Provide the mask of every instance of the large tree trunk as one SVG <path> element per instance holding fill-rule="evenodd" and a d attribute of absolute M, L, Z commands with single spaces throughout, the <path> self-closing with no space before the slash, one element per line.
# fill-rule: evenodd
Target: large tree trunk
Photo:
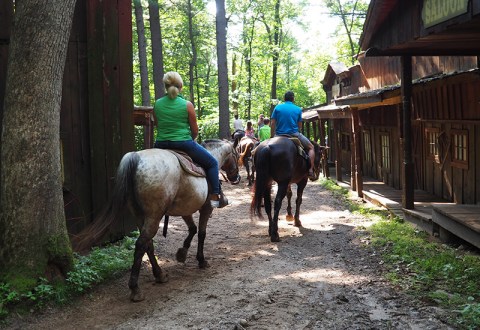
<path fill-rule="evenodd" d="M 16 2 L 13 33 L 10 44 L 4 110 L 1 159 L 0 236 L 0 271 L 3 278 L 11 283 L 30 286 L 36 284 L 32 280 L 39 276 L 50 276 L 61 272 L 64 276 L 72 264 L 72 253 L 65 220 L 62 190 L 60 147 L 60 111 L 62 92 L 62 83 L 68 43 L 75 4 L 75 0 L 54 1 L 40 0 L 23 0 Z"/>
<path fill-rule="evenodd" d="M 151 105 L 149 85 L 148 70 L 147 62 L 146 45 L 146 41 L 144 24 L 143 15 L 143 8 L 140 0 L 134 0 L 134 5 L 137 30 L 138 40 L 138 46 L 140 69 L 141 84 L 142 106 L 147 106 Z"/>
<path fill-rule="evenodd" d="M 197 62 L 197 50 L 195 42 L 194 30 L 193 23 L 193 17 L 194 15 L 192 5 L 192 0 L 187 0 L 188 29 L 191 48 L 191 53 L 192 57 L 189 64 L 189 81 L 190 79 L 189 88 L 189 93 L 190 101 L 195 105 L 194 91 L 195 81 L 194 73 Z"/>
<path fill-rule="evenodd" d="M 152 56 L 153 70 L 153 76 L 155 95 L 155 99 L 161 98 L 165 95 L 165 91 L 163 82 L 164 70 L 163 49 L 163 45 L 161 27 L 159 15 L 159 7 L 158 0 L 149 0 L 150 29 L 151 29 Z"/>
<path fill-rule="evenodd" d="M 218 70 L 219 98 L 219 137 L 223 139 L 227 139 L 230 137 L 229 126 L 229 94 L 228 75 L 227 54 L 226 39 L 227 25 L 224 0 L 216 0 L 217 13 L 216 14 L 216 34 L 217 48 Z"/>
<path fill-rule="evenodd" d="M 273 39 L 272 72 L 271 96 L 271 100 L 277 99 L 277 76 L 279 56 L 279 50 L 278 52 L 280 41 L 280 36 L 279 38 L 281 25 L 280 10 L 280 0 L 276 0 L 275 5 L 275 13 L 274 34 Z M 272 113 L 275 105 L 275 104 L 272 103 L 270 109 L 270 117 Z"/>

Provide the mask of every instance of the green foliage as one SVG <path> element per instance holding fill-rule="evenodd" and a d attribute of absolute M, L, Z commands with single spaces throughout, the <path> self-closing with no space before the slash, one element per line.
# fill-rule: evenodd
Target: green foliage
<path fill-rule="evenodd" d="M 425 232 L 418 229 L 398 218 L 391 218 L 385 209 L 366 207 L 348 199 L 349 192 L 330 180 L 323 179 L 320 184 L 333 192 L 336 198 L 342 198 L 348 203 L 350 210 L 376 220 L 374 224 L 369 228 L 373 245 L 381 254 L 389 270 L 385 277 L 409 293 L 430 301 L 450 310 L 452 314 L 451 322 L 457 326 L 467 329 L 476 329 L 480 323 L 480 260 L 480 256 L 466 252 L 456 250 L 446 245 L 430 241 L 430 236 Z"/>
<path fill-rule="evenodd" d="M 199 131 L 198 142 L 200 142 L 204 141 L 208 139 L 216 139 L 220 136 L 219 135 L 218 114 L 211 114 L 207 116 L 206 116 L 202 119 L 198 121 Z"/>
<path fill-rule="evenodd" d="M 340 60 L 349 65 L 353 65 L 355 62 L 355 58 L 358 54 L 360 50 L 359 40 L 363 29 L 363 25 L 368 8 L 369 1 L 363 0 L 323 0 L 329 10 L 332 17 L 338 17 L 340 21 L 336 34 L 337 36 L 337 53 Z"/>
<path fill-rule="evenodd" d="M 67 274 L 67 279 L 63 282 L 49 282 L 44 278 L 39 278 L 33 289 L 29 290 L 25 290 L 19 289 L 11 285 L 11 283 L 0 282 L 0 319 L 6 318 L 12 310 L 20 311 L 33 309 L 42 307 L 47 303 L 64 303 L 79 294 L 83 293 L 97 284 L 120 275 L 126 270 L 130 268 L 133 260 L 133 252 L 135 245 L 135 241 L 139 234 L 138 232 L 134 232 L 131 237 L 126 237 L 120 242 L 100 248 L 94 248 L 89 255 L 83 256 L 76 254 L 74 256 L 74 269 Z"/>

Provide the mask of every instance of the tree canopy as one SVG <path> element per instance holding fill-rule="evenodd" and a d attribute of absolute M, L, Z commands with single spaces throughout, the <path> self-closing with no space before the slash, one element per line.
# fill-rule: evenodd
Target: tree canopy
<path fill-rule="evenodd" d="M 296 103 L 303 108 L 324 103 L 326 99 L 321 83 L 328 63 L 334 59 L 343 62 L 348 66 L 354 64 L 362 25 L 368 5 L 368 0 L 324 0 L 319 3 L 311 3 L 307 0 L 251 0 L 247 1 L 227 0 L 225 4 L 225 14 L 227 22 L 227 54 L 230 114 L 237 113 L 245 120 L 256 119 L 261 114 L 269 115 L 272 107 L 282 100 L 284 92 L 292 89 L 296 95 Z M 162 29 L 163 61 L 164 71 L 178 71 L 184 78 L 186 96 L 195 106 L 200 122 L 200 138 L 218 137 L 219 98 L 218 67 L 216 48 L 216 2 L 212 0 L 159 0 L 159 18 Z M 134 49 L 135 104 L 141 104 L 140 58 L 138 50 Z M 149 19 L 144 19 L 146 35 L 149 73 L 153 74 L 153 61 L 151 48 Z M 328 37 L 335 41 L 319 40 L 317 31 L 330 27 L 332 21 L 336 27 Z M 313 23 L 304 19 L 313 14 L 322 18 Z M 155 94 L 154 78 L 150 77 L 151 96 Z M 149 0 L 142 0 L 143 7 L 147 8 Z M 299 35 L 308 40 L 307 45 L 299 39 Z M 135 30 L 134 37 L 139 38 Z"/>

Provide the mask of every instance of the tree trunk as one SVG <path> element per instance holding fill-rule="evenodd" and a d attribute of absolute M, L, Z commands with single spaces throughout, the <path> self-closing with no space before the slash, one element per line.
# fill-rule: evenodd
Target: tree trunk
<path fill-rule="evenodd" d="M 218 70 L 219 98 L 219 134 L 221 139 L 227 139 L 230 137 L 229 126 L 229 94 L 228 75 L 227 54 L 226 39 L 227 25 L 225 9 L 225 0 L 216 0 L 217 13 L 216 14 L 216 34 L 217 48 Z"/>
<path fill-rule="evenodd" d="M 152 56 L 153 70 L 153 76 L 155 95 L 155 99 L 161 98 L 165 95 L 165 91 L 163 81 L 164 72 L 163 49 L 163 45 L 161 27 L 159 15 L 159 9 L 158 0 L 149 0 L 150 29 L 151 29 Z"/>
<path fill-rule="evenodd" d="M 272 67 L 272 72 L 271 95 L 271 100 L 277 99 L 277 77 L 279 54 L 279 39 L 281 22 L 280 13 L 280 0 L 276 0 L 275 5 L 275 18 L 274 29 L 273 44 Z M 272 113 L 275 105 L 275 104 L 271 103 L 270 112 L 270 117 Z"/>
<path fill-rule="evenodd" d="M 146 48 L 146 41 L 144 24 L 143 15 L 143 8 L 140 0 L 134 0 L 134 9 L 136 21 L 138 40 L 138 46 L 140 69 L 141 85 L 142 105 L 147 106 L 151 105 L 149 85 L 148 70 Z"/>
<path fill-rule="evenodd" d="M 193 15 L 192 1 L 188 0 L 187 3 L 188 27 L 191 47 L 192 57 L 189 66 L 189 77 L 190 81 L 189 86 L 189 90 L 190 100 L 195 106 L 194 91 L 195 82 L 194 71 L 197 64 L 197 52 L 195 42 L 195 38 L 193 28 L 193 19 L 194 13 Z"/>
<path fill-rule="evenodd" d="M 238 102 L 237 81 L 236 75 L 237 73 L 237 67 L 236 69 L 237 63 L 236 55 L 234 52 L 232 62 L 232 76 L 231 91 L 233 96 L 232 105 L 234 114 L 238 115 L 238 107 L 239 103 Z"/>
<path fill-rule="evenodd" d="M 66 0 L 57 2 L 42 0 L 24 0 L 16 2 L 13 33 L 10 44 L 3 121 L 0 212 L 0 271 L 4 280 L 24 288 L 34 286 L 36 277 L 43 276 L 50 278 L 60 274 L 65 275 L 72 265 L 72 253 L 67 231 L 62 194 L 60 129 L 60 110 L 62 94 L 62 83 L 68 43 L 76 0 Z"/>

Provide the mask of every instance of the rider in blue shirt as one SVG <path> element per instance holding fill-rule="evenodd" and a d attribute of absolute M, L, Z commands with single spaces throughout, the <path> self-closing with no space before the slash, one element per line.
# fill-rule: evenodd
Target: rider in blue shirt
<path fill-rule="evenodd" d="M 310 160 L 309 178 L 313 180 L 315 178 L 313 170 L 314 166 L 314 159 L 315 155 L 313 146 L 309 139 L 304 136 L 300 131 L 302 127 L 302 112 L 301 108 L 294 104 L 294 93 L 291 91 L 287 91 L 284 96 L 285 103 L 279 104 L 275 107 L 271 116 L 271 132 L 272 136 L 289 135 L 297 137 L 308 152 Z"/>

